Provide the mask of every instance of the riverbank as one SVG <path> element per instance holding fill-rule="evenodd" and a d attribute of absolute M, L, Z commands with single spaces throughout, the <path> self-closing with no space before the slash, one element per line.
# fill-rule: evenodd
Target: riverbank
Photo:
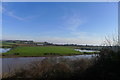
<path fill-rule="evenodd" d="M 72 54 L 60 55 L 49 55 L 37 56 L 20 56 L 8 55 L 4 55 L 0 56 L 0 58 L 14 58 L 27 57 L 25 58 L 30 57 L 54 57 L 67 56 L 73 56 L 82 55 L 86 55 L 84 54 L 80 53 L 82 54 Z M 88 55 L 92 55 L 90 54 L 85 54 Z"/>
<path fill-rule="evenodd" d="M 96 53 L 98 54 L 92 54 L 94 53 L 90 54 L 92 53 L 86 54 L 83 53 L 79 54 L 73 54 L 69 55 L 71 54 L 65 55 L 51 55 L 39 56 L 17 56 L 9 55 L 1 56 L 0 54 L 0 58 L 18 58 L 25 57 L 23 58 L 32 57 L 58 57 L 69 56 L 73 56 L 86 55 L 86 56 L 89 55 L 95 56 L 93 55 L 98 56 L 100 54 Z"/>

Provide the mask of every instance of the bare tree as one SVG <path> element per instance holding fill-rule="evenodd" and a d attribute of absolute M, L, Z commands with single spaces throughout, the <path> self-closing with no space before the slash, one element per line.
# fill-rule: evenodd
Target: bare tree
<path fill-rule="evenodd" d="M 114 35 L 110 36 L 105 36 L 105 40 L 103 44 L 103 46 L 107 46 L 106 47 L 113 50 L 114 51 L 118 51 L 119 47 L 119 43 L 118 36 L 117 35 Z"/>

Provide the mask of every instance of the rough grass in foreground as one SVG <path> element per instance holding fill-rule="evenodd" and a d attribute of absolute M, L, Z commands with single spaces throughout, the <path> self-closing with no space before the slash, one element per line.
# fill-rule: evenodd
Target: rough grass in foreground
<path fill-rule="evenodd" d="M 75 51 L 74 49 L 70 47 L 56 46 L 42 46 L 40 47 L 17 47 L 12 49 L 6 53 L 4 53 L 4 55 L 8 55 L 23 56 L 40 56 L 55 55 L 69 55 L 76 54 L 80 54 L 80 52 L 79 51 Z"/>
<path fill-rule="evenodd" d="M 63 79 L 68 80 L 72 80 L 70 79 L 76 75 L 76 73 L 79 74 L 85 71 L 88 67 L 92 66 L 91 61 L 93 60 L 85 59 L 79 59 L 73 60 L 61 58 L 59 60 L 56 58 L 47 58 L 41 61 L 36 61 L 31 63 L 27 66 L 24 68 L 19 69 L 14 72 L 14 71 L 9 74 L 5 74 L 2 76 L 3 78 L 9 80 L 9 79 L 28 78 L 32 78 L 32 80 L 37 80 L 35 79 L 44 80 L 65 80 Z"/>

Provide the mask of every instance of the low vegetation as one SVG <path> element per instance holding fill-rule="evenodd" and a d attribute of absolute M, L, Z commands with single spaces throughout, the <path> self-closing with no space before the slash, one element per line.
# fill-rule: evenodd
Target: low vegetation
<path fill-rule="evenodd" d="M 92 66 L 92 60 L 86 59 L 79 59 L 73 60 L 62 58 L 58 60 L 57 58 L 48 58 L 41 61 L 37 61 L 33 62 L 32 63 L 27 66 L 29 67 L 19 69 L 19 70 L 14 71 L 16 72 L 12 72 L 8 74 L 4 74 L 3 77 L 5 79 L 11 79 L 26 78 L 31 78 L 33 80 L 39 79 L 40 80 L 64 80 L 62 79 L 70 80 L 70 78 L 74 77 L 77 73 L 81 73 L 80 74 L 85 71 L 88 67 Z"/>
<path fill-rule="evenodd" d="M 110 49 L 102 49 L 100 53 L 99 52 L 99 56 L 98 59 L 94 61 L 94 65 L 93 66 L 88 68 L 84 73 L 82 76 L 86 78 L 83 79 L 87 80 L 88 78 L 92 80 L 97 80 L 95 79 L 100 80 L 120 80 L 119 73 L 120 69 L 118 65 L 120 65 L 120 51 L 118 51 L 116 52 Z M 87 75 L 87 79 L 86 77 Z M 90 74 L 91 73 L 93 74 Z"/>

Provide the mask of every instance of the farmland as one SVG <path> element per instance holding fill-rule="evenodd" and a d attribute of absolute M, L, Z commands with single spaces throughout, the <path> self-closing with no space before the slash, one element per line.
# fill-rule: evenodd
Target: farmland
<path fill-rule="evenodd" d="M 99 48 L 100 47 L 94 46 L 84 46 L 72 44 L 68 44 L 60 45 L 47 42 L 36 42 L 32 41 L 20 40 L 6 40 L 8 41 L 4 41 L 0 42 L 2 43 L 2 46 L 0 47 L 5 48 L 11 48 L 11 50 L 5 53 L 3 53 L 3 57 L 32 57 L 47 56 L 59 56 L 72 55 L 87 54 L 93 54 L 97 52 L 86 52 L 76 51 L 75 49 L 90 50 L 95 50 Z"/>
<path fill-rule="evenodd" d="M 47 55 L 51 56 L 60 55 L 58 56 L 66 55 L 81 54 L 83 54 L 78 51 L 75 51 L 74 48 L 70 47 L 58 46 L 41 46 L 39 47 L 18 47 L 14 48 L 9 51 L 5 53 L 3 53 L 3 55 L 7 55 L 18 56 L 49 56 Z"/>
<path fill-rule="evenodd" d="M 8 42 L 4 41 L 0 41 L 0 47 L 7 48 L 11 48 L 17 43 Z"/>

